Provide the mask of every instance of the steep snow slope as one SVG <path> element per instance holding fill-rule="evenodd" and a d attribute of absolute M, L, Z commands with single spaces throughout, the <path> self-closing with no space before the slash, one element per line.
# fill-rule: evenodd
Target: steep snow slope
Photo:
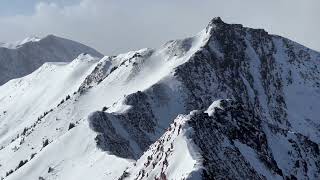
<path fill-rule="evenodd" d="M 82 179 L 84 180 L 93 178 L 96 179 L 115 179 L 121 175 L 124 169 L 128 167 L 131 162 L 130 160 L 119 158 L 116 156 L 106 154 L 98 149 L 94 141 L 93 140 L 96 134 L 89 130 L 86 124 L 83 123 L 78 127 L 63 133 L 64 135 L 57 137 L 57 139 L 49 139 L 54 142 L 49 144 L 47 148 L 39 149 L 41 147 L 34 147 L 34 149 L 27 148 L 21 149 L 26 153 L 32 152 L 34 157 L 23 157 L 19 156 L 19 158 L 29 160 L 31 161 L 15 172 L 7 178 L 13 180 L 28 179 L 37 179 L 41 177 L 47 180 L 54 179 L 60 179 L 77 180 Z M 42 131 L 37 133 L 35 129 L 35 134 L 39 135 L 39 134 L 52 138 L 56 135 Z M 40 137 L 38 138 L 31 135 L 31 141 L 26 141 L 23 143 L 33 143 L 42 140 Z M 49 131 L 45 124 L 44 127 L 40 124 L 39 126 L 47 131 Z M 18 164 L 9 163 L 14 168 Z M 63 131 L 60 129 L 56 131 Z"/>
<path fill-rule="evenodd" d="M 81 54 L 81 55 L 70 63 L 46 63 L 33 73 L 21 79 L 14 79 L 0 87 L 1 94 L 0 95 L 1 105 L 0 109 L 1 113 L 0 130 L 1 137 L 0 142 L 0 146 L 9 143 L 1 141 L 4 139 L 13 138 L 17 133 L 16 129 L 22 129 L 27 126 L 29 126 L 37 120 L 37 118 L 58 105 L 60 101 L 75 92 L 82 82 L 82 81 L 98 61 L 96 58 L 86 55 Z"/>
<path fill-rule="evenodd" d="M 31 85 L 27 87 L 13 85 L 16 80 L 6 84 L 4 89 L 0 86 L 0 94 L 5 94 L 0 100 L 0 108 L 3 113 L 0 117 L 0 122 L 5 127 L 11 127 L 10 131 L 2 129 L 0 135 L 1 148 L 0 152 L 0 177 L 18 166 L 20 160 L 24 160 L 16 171 L 8 174 L 8 179 L 36 179 L 44 176 L 48 179 L 67 179 L 71 177 L 87 178 L 80 169 L 85 169 L 93 175 L 92 179 L 115 179 L 129 175 L 123 171 L 130 173 L 129 178 L 140 177 L 143 171 L 151 176 L 158 177 L 207 179 L 228 177 L 232 178 L 273 179 L 280 178 L 318 179 L 320 170 L 319 147 L 319 112 L 315 110 L 320 106 L 319 78 L 320 74 L 319 66 L 320 54 L 287 39 L 269 34 L 263 30 L 246 28 L 235 24 L 226 24 L 219 18 L 214 18 L 207 27 L 196 36 L 181 40 L 170 41 L 158 49 L 145 49 L 95 60 L 85 56 L 83 66 L 75 66 L 74 70 L 83 68 L 79 74 L 75 73 L 71 81 L 68 73 L 60 73 L 58 64 L 52 69 L 50 79 L 52 92 L 44 96 L 32 97 L 33 92 L 39 92 L 37 96 L 42 94 L 38 86 L 42 83 L 46 84 L 46 79 L 41 77 L 39 81 L 33 81 L 27 78 L 36 76 L 37 72 L 19 80 Z M 180 116 L 177 121 L 182 127 L 181 134 L 176 134 L 177 129 L 166 132 L 173 120 L 180 114 L 186 114 L 195 109 L 200 110 L 187 116 Z M 173 144 L 174 150 L 169 152 L 169 165 L 162 169 L 165 158 L 163 152 L 154 151 L 156 147 L 160 147 L 159 142 L 163 142 L 161 146 L 166 150 Z M 14 102 L 20 106 L 10 105 L 9 97 L 24 90 L 23 97 L 30 97 L 20 105 L 18 97 Z M 158 164 L 153 168 L 143 167 L 150 154 L 156 154 Z M 190 166 L 184 166 L 178 161 L 183 153 Z M 60 93 L 56 93 L 62 84 L 70 85 Z M 232 99 L 221 104 L 217 99 Z M 24 125 L 15 125 L 23 118 Z M 117 168 L 108 163 L 113 162 L 117 164 Z M 61 68 L 72 66 L 73 62 Z M 33 115 L 27 112 L 34 109 Z M 36 152 L 35 158 L 29 158 Z M 89 168 L 86 162 L 91 162 Z M 43 160 L 48 156 L 50 160 Z M 68 150 L 62 151 L 65 146 Z M 170 143 L 164 141 L 168 138 Z M 55 155 L 58 150 L 60 155 Z"/>
<path fill-rule="evenodd" d="M 79 124 L 80 119 L 77 119 L 76 113 L 80 113 L 69 96 L 73 96 L 78 90 L 81 84 L 99 62 L 97 59 L 89 55 L 82 54 L 70 63 L 47 63 L 33 73 L 21 79 L 12 80 L 0 88 L 6 89 L 5 93 L 1 99 L 7 106 L 1 107 L 7 109 L 1 120 L 2 126 L 1 147 L 3 148 L 0 156 L 1 164 L 0 168 L 3 176 L 12 169 L 15 170 L 21 160 L 31 162 L 24 166 L 25 170 L 10 176 L 13 179 L 37 179 L 41 177 L 48 179 L 54 179 L 58 178 L 69 179 L 87 179 L 91 176 L 101 177 L 115 177 L 120 175 L 130 161 L 111 155 L 107 156 L 101 151 L 97 149 L 94 139 L 95 134 L 83 121 L 79 127 L 70 130 L 70 128 Z M 103 167 L 106 162 L 115 163 L 114 169 L 107 170 Z M 8 95 L 16 87 L 21 87 L 20 91 L 15 91 L 16 94 Z M 12 121 L 20 118 L 24 121 Z M 73 174 L 77 172 L 77 177 Z M 47 173 L 51 167 L 50 173 Z M 15 136 L 19 133 L 19 137 Z M 92 169 L 91 173 L 88 169 Z M 69 114 L 73 112 L 76 114 Z"/>
<path fill-rule="evenodd" d="M 99 57 L 103 57 L 100 53 L 93 49 L 89 47 L 79 43 L 52 35 L 50 35 L 41 39 L 34 37 L 27 38 L 21 41 L 14 43 L 4 43 L 0 44 L 0 85 L 1 85 L 14 78 L 18 78 L 26 75 L 32 72 L 38 68 L 46 62 L 69 62 L 77 57 L 80 53 L 88 53 L 94 56 Z"/>
<path fill-rule="evenodd" d="M 90 113 L 101 109 L 105 106 L 110 106 L 125 95 L 148 88 L 166 76 L 175 67 L 179 64 L 183 63 L 204 40 L 205 34 L 201 33 L 197 36 L 183 41 L 174 41 L 165 45 L 157 51 L 148 49 L 144 49 L 139 51 L 131 52 L 114 57 L 104 57 L 98 63 L 94 58 L 81 56 L 69 64 L 52 64 L 47 68 L 48 64 L 43 65 L 39 70 L 23 78 L 11 81 L 3 86 L 0 91 L 6 92 L 1 99 L 5 105 L 1 106 L 1 111 L 5 112 L 1 117 L 2 126 L 11 128 L 3 128 L 1 132 L 2 152 L 6 152 L 0 157 L 2 166 L 0 169 L 4 174 L 10 170 L 15 168 L 19 163 L 20 159 L 29 159 L 32 154 L 37 153 L 41 154 L 43 142 L 47 138 L 51 143 L 68 132 L 69 123 L 84 125 L 86 119 Z M 51 162 L 45 162 L 40 166 L 24 166 L 24 168 L 31 168 L 37 172 L 42 172 L 44 169 L 37 169 L 51 165 L 45 163 L 50 163 L 54 164 L 60 162 L 59 157 L 54 156 Z M 188 56 L 175 57 L 176 61 L 169 62 L 169 57 L 173 53 L 177 54 L 183 51 L 179 46 L 187 46 L 195 49 L 186 49 L 184 53 Z M 172 107 L 171 116 L 179 110 L 179 106 L 175 106 L 178 102 L 170 103 L 176 99 L 166 100 L 172 105 L 167 108 L 158 107 L 159 110 L 165 111 Z M 71 151 L 66 152 L 65 157 L 73 157 L 78 155 L 82 150 L 76 147 Z M 171 48 L 173 44 L 177 44 L 176 50 L 168 54 L 167 50 Z M 94 152 L 94 149 L 87 149 L 86 153 L 93 154 L 94 157 L 100 155 Z M 73 165 L 74 174 L 78 168 L 83 168 L 81 164 Z M 29 101 L 37 99 L 34 107 L 29 105 Z M 149 141 L 141 146 L 145 149 L 153 141 Z M 41 175 L 30 174 L 29 179 L 37 178 Z M 141 149 L 137 149 L 133 156 L 143 153 Z M 91 158 L 91 156 L 82 156 L 81 161 L 89 161 L 85 158 Z M 61 169 L 68 168 L 68 163 L 62 163 Z M 21 94 L 16 96 L 12 93 L 14 88 L 20 89 L 15 93 Z M 25 124 L 16 125 L 14 119 L 18 123 L 21 118 Z M 18 101 L 22 102 L 19 108 L 14 106 Z M 168 79 L 172 87 L 176 86 L 174 82 Z M 95 169 L 102 169 L 93 165 L 92 169 L 97 173 Z M 116 105 L 109 109 L 119 110 Z M 164 123 L 162 129 L 166 128 L 168 123 Z M 122 173 L 125 167 L 117 169 Z M 63 172 L 57 177 L 66 176 Z M 95 132 L 87 128 L 88 133 Z M 21 101 L 21 97 L 25 97 L 26 100 Z M 159 131 L 157 137 L 161 135 L 162 131 Z M 10 100 L 9 96 L 17 98 Z M 109 161 L 114 161 L 111 155 Z M 69 100 L 66 95 L 71 95 Z M 157 62 L 160 66 L 154 66 Z M 120 101 L 118 107 L 122 107 Z M 30 109 L 33 111 L 24 113 Z M 20 136 L 16 138 L 18 131 Z M 43 86 L 42 81 L 47 83 Z M 144 67 L 149 67 L 154 69 L 148 69 Z M 22 174 L 16 177 L 22 177 Z M 60 101 L 65 98 L 64 102 Z M 22 138 L 23 143 L 20 143 Z M 121 161 L 122 158 L 117 158 Z"/>

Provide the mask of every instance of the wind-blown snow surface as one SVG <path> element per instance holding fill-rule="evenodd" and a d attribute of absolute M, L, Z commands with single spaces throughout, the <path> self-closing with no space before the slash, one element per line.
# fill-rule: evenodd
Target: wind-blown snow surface
<path fill-rule="evenodd" d="M 70 63 L 47 63 L 28 76 L 13 80 L 0 87 L 0 176 L 10 179 L 133 179 L 165 178 L 170 179 L 221 179 L 225 178 L 236 179 L 318 179 L 320 174 L 320 157 L 319 146 L 320 132 L 319 111 L 315 111 L 320 105 L 320 72 L 319 68 L 320 54 L 282 37 L 270 35 L 266 31 L 247 28 L 237 25 L 224 23 L 218 17 L 210 22 L 209 26 L 194 37 L 181 40 L 170 41 L 158 49 L 145 49 L 99 59 L 83 54 Z"/>
<path fill-rule="evenodd" d="M 102 54 L 91 48 L 80 43 L 58 37 L 53 35 L 49 35 L 43 38 L 29 37 L 19 42 L 11 43 L 0 43 L 0 85 L 2 85 L 11 79 L 18 78 L 29 74 L 37 69 L 46 62 L 69 62 L 76 58 L 79 54 L 84 53 L 88 53 L 94 56 L 102 58 Z"/>

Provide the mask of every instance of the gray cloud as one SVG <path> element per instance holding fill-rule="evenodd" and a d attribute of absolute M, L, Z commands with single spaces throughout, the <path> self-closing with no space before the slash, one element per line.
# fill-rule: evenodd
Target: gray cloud
<path fill-rule="evenodd" d="M 52 3 L 44 2 L 37 4 L 33 15 L 20 15 L 5 17 L 0 17 L 0 41 L 11 41 L 21 39 L 27 36 L 33 35 L 44 36 L 48 34 L 53 34 L 75 40 L 91 46 L 104 53 L 110 55 L 137 49 L 148 47 L 156 47 L 171 39 L 175 39 L 193 35 L 205 27 L 212 17 L 219 16 L 225 21 L 229 23 L 240 23 L 250 27 L 263 28 L 272 33 L 284 36 L 303 44 L 316 50 L 320 50 L 320 22 L 318 19 L 320 16 L 320 11 L 316 8 L 320 7 L 320 0 L 270 0 L 266 1 L 258 0 L 166 0 L 159 1 L 145 0 L 137 0 L 133 1 L 125 0 L 83 0 L 73 5 L 63 6 Z"/>

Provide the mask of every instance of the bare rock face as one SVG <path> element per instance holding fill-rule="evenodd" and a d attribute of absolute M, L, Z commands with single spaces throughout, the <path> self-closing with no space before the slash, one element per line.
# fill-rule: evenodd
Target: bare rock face
<path fill-rule="evenodd" d="M 125 171 L 129 179 L 160 179 L 165 177 L 169 179 L 176 177 L 171 169 L 179 169 L 184 172 L 179 177 L 187 179 L 315 179 L 319 178 L 319 172 L 320 168 L 319 163 L 320 157 L 319 146 L 303 135 L 291 132 L 285 129 L 276 128 L 272 125 L 255 116 L 253 111 L 239 102 L 228 100 L 221 100 L 214 102 L 216 106 L 210 110 L 212 113 L 203 110 L 193 111 L 188 115 L 181 115 L 176 118 L 161 138 L 151 145 L 148 151 L 138 159 L 136 164 Z M 188 165 L 185 164 L 180 167 L 177 161 L 180 157 L 186 157 L 190 154 L 194 161 L 194 169 L 180 168 Z M 182 145 L 181 138 L 189 144 L 186 151 Z M 187 163 L 193 163 L 186 159 Z"/>
<path fill-rule="evenodd" d="M 97 146 L 102 149 L 116 155 L 120 155 L 117 147 L 110 147 L 114 145 L 110 141 L 120 145 L 126 154 L 121 154 L 121 157 L 138 159 L 143 154 L 153 142 L 157 140 L 164 130 L 159 123 L 160 118 L 159 114 L 155 114 L 159 106 L 171 102 L 168 100 L 169 96 L 165 93 L 170 89 L 164 85 L 158 84 L 144 92 L 139 91 L 133 94 L 128 95 L 123 103 L 128 106 L 130 106 L 130 108 L 124 112 L 120 113 L 111 113 L 98 111 L 92 114 L 89 118 L 90 127 L 99 134 L 96 137 Z M 164 118 L 163 120 L 170 120 Z M 168 113 L 171 119 L 170 114 Z"/>
<path fill-rule="evenodd" d="M 133 152 L 130 147 L 128 141 L 121 136 L 121 134 L 118 134 L 112 124 L 112 118 L 108 118 L 108 116 L 103 112 L 94 112 L 90 117 L 90 125 L 91 129 L 98 133 L 95 140 L 96 140 L 97 146 L 101 149 L 105 151 L 111 152 L 115 155 L 126 158 L 133 158 L 134 156 Z"/>
<path fill-rule="evenodd" d="M 296 110 L 298 110 L 297 106 L 317 106 L 318 104 L 309 99 L 308 95 L 304 97 L 308 99 L 307 103 L 303 105 L 299 105 L 293 102 L 296 95 L 302 95 L 302 90 L 307 89 L 311 96 L 315 98 L 319 98 L 319 92 L 320 72 L 318 63 L 320 58 L 319 53 L 311 50 L 289 40 L 278 36 L 270 35 L 263 30 L 246 28 L 239 25 L 231 24 L 227 24 L 217 20 L 213 20 L 208 27 L 211 34 L 210 39 L 205 46 L 191 57 L 189 61 L 177 68 L 175 72 L 176 77 L 182 82 L 185 87 L 187 95 L 186 102 L 186 106 L 189 111 L 196 109 L 202 109 L 208 107 L 213 100 L 223 98 L 234 99 L 243 103 L 254 110 L 257 115 L 271 123 L 287 128 L 296 126 L 296 122 L 293 122 L 292 113 Z M 305 118 L 304 122 L 309 121 L 316 123 L 317 119 L 312 110 L 304 113 L 310 118 Z"/>

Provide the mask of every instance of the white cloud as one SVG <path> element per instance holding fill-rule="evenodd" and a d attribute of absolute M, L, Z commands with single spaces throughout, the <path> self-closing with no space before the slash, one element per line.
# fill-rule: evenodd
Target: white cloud
<path fill-rule="evenodd" d="M 297 41 L 315 49 L 320 50 L 320 24 L 318 20 L 320 13 L 317 9 L 320 5 L 320 1 L 316 0 L 270 0 L 266 1 L 256 0 L 204 0 L 200 1 L 192 0 L 164 0 L 160 1 L 142 0 L 131 1 L 127 0 L 83 0 L 74 5 L 63 6 L 59 3 L 42 2 L 37 4 L 35 11 L 32 15 L 20 15 L 8 17 L 0 17 L 0 41 L 10 41 L 22 39 L 26 36 L 35 35 L 44 36 L 48 34 L 54 34 L 82 42 L 96 48 L 106 54 L 114 54 L 125 51 L 147 47 L 156 47 L 169 40 L 192 35 L 204 28 L 211 18 L 217 16 L 221 16 L 226 22 L 235 23 L 241 23 L 247 26 L 263 28 L 267 29 L 269 32 L 282 35 Z"/>

